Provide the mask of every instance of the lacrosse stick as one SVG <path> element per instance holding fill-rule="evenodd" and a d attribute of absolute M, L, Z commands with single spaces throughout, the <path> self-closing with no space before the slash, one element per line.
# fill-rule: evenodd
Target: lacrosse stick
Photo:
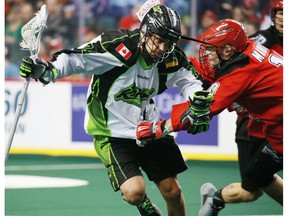
<path fill-rule="evenodd" d="M 22 40 L 20 44 L 22 50 L 29 50 L 30 52 L 30 56 L 33 60 L 37 58 L 40 50 L 40 41 L 41 37 L 44 27 L 46 27 L 46 22 L 48 15 L 48 11 L 46 5 L 43 5 L 41 8 L 30 21 L 23 26 L 21 30 Z M 22 89 L 17 107 L 15 114 L 13 123 L 10 132 L 8 141 L 5 152 L 5 164 L 8 159 L 11 146 L 14 136 L 17 125 L 22 108 L 23 103 L 26 96 L 27 91 L 30 81 L 30 77 L 28 77 L 25 81 Z"/>

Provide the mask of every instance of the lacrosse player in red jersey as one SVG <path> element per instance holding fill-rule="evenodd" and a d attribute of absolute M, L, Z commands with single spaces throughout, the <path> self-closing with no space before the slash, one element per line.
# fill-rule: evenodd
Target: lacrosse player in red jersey
<path fill-rule="evenodd" d="M 159 121 L 159 113 L 151 101 L 154 96 L 160 94 L 168 88 L 177 85 L 181 90 L 181 94 L 187 99 L 202 88 L 202 82 L 196 79 L 194 75 L 194 68 L 182 50 L 176 45 L 181 35 L 181 26 L 179 14 L 170 8 L 160 4 L 154 6 L 145 13 L 139 13 L 144 15 L 139 29 L 131 30 L 121 30 L 105 32 L 90 42 L 74 49 L 61 51 L 53 55 L 53 59 L 49 63 L 37 58 L 34 62 L 29 58 L 24 59 L 20 69 L 21 76 L 26 77 L 30 76 L 46 84 L 52 81 L 75 74 L 84 73 L 92 76 L 87 95 L 87 106 L 85 120 L 85 128 L 87 133 L 94 137 L 94 145 L 97 153 L 107 169 L 113 191 L 121 191 L 122 198 L 130 204 L 136 206 L 141 215 L 157 216 L 162 215 L 159 209 L 150 200 L 146 193 L 146 186 L 141 169 L 145 172 L 150 180 L 155 183 L 166 202 L 168 215 L 177 215 L 182 216 L 186 215 L 185 201 L 176 175 L 186 170 L 187 166 L 173 137 L 168 134 L 160 139 L 149 142 L 136 142 L 135 132 L 137 124 L 144 119 L 151 121 Z"/>
<path fill-rule="evenodd" d="M 212 199 L 218 200 L 218 205 L 222 206 L 218 210 L 223 208 L 225 203 L 232 203 L 249 202 L 257 200 L 264 192 L 246 177 L 245 172 L 250 161 L 257 152 L 267 144 L 263 130 L 263 123 L 249 118 L 248 113 L 243 107 L 236 103 L 229 109 L 237 111 L 238 117 L 236 123 L 237 126 L 236 131 L 236 136 L 235 140 L 237 144 L 239 166 L 241 178 L 241 183 L 238 182 L 232 183 L 218 190 L 217 191 L 213 184 L 209 183 L 205 183 L 201 188 L 201 194 L 205 194 L 205 191 L 210 190 L 215 191 Z M 248 37 L 253 39 L 255 41 L 261 44 L 267 48 L 272 49 L 283 55 L 283 0 L 275 0 L 272 7 L 271 14 L 271 18 L 273 23 L 268 29 L 259 31 Z M 217 210 L 212 213 L 212 206 L 206 204 L 201 208 L 200 215 L 210 216 L 217 215 Z M 195 61 L 193 65 L 196 65 Z"/>
<path fill-rule="evenodd" d="M 282 205 L 283 203 L 283 181 L 276 173 L 283 169 L 283 69 L 282 56 L 273 50 L 266 48 L 260 44 L 248 38 L 242 25 L 236 21 L 229 19 L 225 19 L 214 24 L 202 33 L 201 40 L 206 43 L 201 44 L 199 52 L 200 68 L 202 74 L 205 79 L 212 83 L 207 91 L 197 92 L 194 101 L 190 101 L 185 103 L 174 105 L 172 111 L 170 119 L 166 121 L 161 121 L 161 127 L 157 127 L 158 130 L 150 131 L 148 122 L 141 122 L 136 132 L 137 138 L 141 140 L 150 139 L 156 139 L 161 136 L 161 129 L 165 128 L 166 132 L 171 131 L 187 130 L 188 133 L 194 134 L 207 131 L 209 127 L 209 122 L 211 117 L 218 114 L 235 102 L 236 102 L 239 109 L 240 105 L 252 120 L 262 122 L 263 126 L 263 133 L 265 136 L 268 144 L 263 146 L 254 154 L 252 159 L 248 162 L 243 171 L 243 175 L 256 186 L 265 192 L 272 198 Z M 216 189 L 210 184 L 205 184 L 201 190 L 202 198 L 202 206 L 198 215 L 217 215 L 220 210 L 224 207 L 223 197 L 219 194 L 215 196 Z M 202 127 L 198 127 L 198 119 L 201 123 Z M 206 120 L 206 125 L 202 123 Z"/>
<path fill-rule="evenodd" d="M 272 25 L 267 29 L 258 31 L 252 35 L 248 36 L 253 39 L 257 42 L 270 49 L 276 50 L 279 54 L 283 55 L 283 5 L 283 1 L 281 0 L 275 0 L 272 6 L 271 15 Z"/>
<path fill-rule="evenodd" d="M 236 123 L 237 126 L 236 131 L 236 136 L 235 140 L 237 144 L 239 166 L 241 178 L 241 183 L 239 182 L 232 183 L 216 191 L 216 190 L 215 186 L 210 183 L 207 183 L 202 186 L 201 193 L 205 193 L 208 189 L 215 190 L 214 196 L 216 201 L 218 198 L 218 203 L 223 207 L 225 203 L 232 203 L 249 202 L 257 200 L 263 193 L 263 191 L 247 178 L 245 174 L 245 170 L 249 164 L 250 161 L 257 152 L 267 144 L 263 130 L 263 123 L 249 118 L 247 111 L 243 107 L 235 103 L 231 110 L 236 110 L 238 117 Z M 273 23 L 268 29 L 259 31 L 248 37 L 253 38 L 256 42 L 261 44 L 267 48 L 272 49 L 283 55 L 283 0 L 275 0 L 272 7 L 271 16 Z M 208 214 L 210 206 L 206 204 L 200 211 L 201 215 L 211 216 L 216 214 Z"/>

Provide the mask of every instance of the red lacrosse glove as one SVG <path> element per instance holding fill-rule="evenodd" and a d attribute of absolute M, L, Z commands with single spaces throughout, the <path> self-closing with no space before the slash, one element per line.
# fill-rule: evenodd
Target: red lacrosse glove
<path fill-rule="evenodd" d="M 138 124 L 136 128 L 136 135 L 137 143 L 139 146 L 143 146 L 156 139 L 160 138 L 166 134 L 165 131 L 165 124 L 166 120 L 162 119 L 156 122 L 143 121 Z"/>

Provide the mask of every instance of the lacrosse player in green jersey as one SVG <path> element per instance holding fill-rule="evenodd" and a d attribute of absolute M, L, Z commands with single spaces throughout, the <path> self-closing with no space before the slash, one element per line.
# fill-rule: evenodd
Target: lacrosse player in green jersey
<path fill-rule="evenodd" d="M 20 68 L 21 77 L 31 77 L 45 84 L 54 82 L 58 79 L 72 75 L 81 73 L 92 76 L 87 95 L 87 105 L 85 119 L 85 128 L 87 133 L 94 137 L 94 144 L 96 152 L 101 159 L 107 170 L 111 185 L 114 191 L 120 190 L 123 200 L 136 207 L 141 215 L 162 215 L 161 211 L 150 200 L 146 193 L 146 185 L 141 171 L 145 172 L 149 179 L 155 183 L 166 202 L 168 215 L 185 216 L 186 212 L 185 202 L 177 176 L 188 168 L 173 137 L 168 134 L 159 139 L 146 142 L 136 142 L 136 125 L 143 120 L 151 122 L 160 122 L 159 113 L 152 102 L 152 98 L 175 85 L 179 87 L 181 95 L 188 100 L 198 91 L 202 91 L 202 82 L 197 79 L 197 72 L 184 53 L 176 44 L 181 37 L 180 18 L 177 12 L 163 5 L 157 5 L 150 8 L 144 16 L 139 29 L 131 30 L 121 30 L 105 32 L 88 43 L 70 50 L 65 49 L 54 54 L 52 60 L 47 62 L 39 58 L 35 60 L 28 58 L 24 59 Z M 201 127 L 200 122 L 196 127 Z"/>

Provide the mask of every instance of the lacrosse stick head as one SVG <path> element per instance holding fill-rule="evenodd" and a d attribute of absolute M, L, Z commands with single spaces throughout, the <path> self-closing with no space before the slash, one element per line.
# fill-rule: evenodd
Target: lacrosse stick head
<path fill-rule="evenodd" d="M 29 50 L 32 58 L 33 58 L 37 57 L 40 49 L 40 41 L 41 37 L 44 27 L 46 27 L 46 22 L 48 15 L 48 10 L 46 5 L 42 5 L 41 9 L 39 10 L 31 20 L 22 27 L 21 31 L 22 41 L 20 45 L 23 50 Z"/>

